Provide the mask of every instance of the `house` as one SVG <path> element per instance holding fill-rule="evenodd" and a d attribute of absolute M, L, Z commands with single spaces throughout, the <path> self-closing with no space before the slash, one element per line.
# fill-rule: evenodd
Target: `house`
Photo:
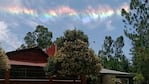
<path fill-rule="evenodd" d="M 49 78 L 46 74 L 45 76 L 44 67 L 45 66 L 46 66 L 48 60 L 47 60 L 49 56 L 54 56 L 56 48 L 53 45 L 47 49 L 45 53 L 42 49 L 41 49 L 37 47 L 33 48 L 26 49 L 13 51 L 9 52 L 6 53 L 8 57 L 9 61 L 9 63 L 11 66 L 11 68 L 9 72 L 9 77 L 8 77 L 9 79 L 6 84 L 9 84 L 9 82 L 12 84 L 49 84 Z M 75 80 L 76 81 L 72 80 L 52 80 L 52 83 L 55 84 L 74 84 L 75 81 L 75 84 L 80 84 L 79 81 Z M 1 74 L 2 73 L 4 72 L 0 71 L 0 84 L 4 84 L 4 74 Z"/>
<path fill-rule="evenodd" d="M 26 49 L 13 51 L 9 52 L 6 53 L 9 59 L 9 63 L 11 66 L 10 75 L 10 79 L 45 79 L 49 78 L 45 75 L 44 68 L 45 65 L 46 67 L 48 57 L 50 56 L 54 56 L 54 55 L 57 50 L 56 51 L 56 46 L 52 46 L 45 51 L 47 52 L 45 52 L 41 49 L 37 47 L 33 48 Z M 124 83 L 125 84 L 132 84 L 132 76 L 133 78 L 132 74 L 124 72 L 122 72 L 113 70 L 103 69 L 105 68 L 101 69 L 100 74 L 100 83 L 103 84 L 109 84 L 108 82 L 112 82 L 114 78 L 114 81 L 122 80 L 120 81 Z M 108 78 L 110 78 L 111 79 L 107 81 Z M 111 84 L 113 83 L 109 83 Z"/>
<path fill-rule="evenodd" d="M 100 83 L 103 84 L 113 84 L 117 83 L 120 84 L 118 83 L 123 84 L 133 84 L 133 77 L 134 75 L 130 73 L 117 71 L 115 70 L 111 70 L 103 68 L 102 68 L 100 72 Z"/>
<path fill-rule="evenodd" d="M 20 50 L 9 52 L 6 53 L 9 59 L 9 63 L 11 66 L 10 74 L 10 78 L 46 78 L 46 76 L 44 72 L 44 68 L 42 68 L 46 65 L 48 57 L 50 57 L 43 51 L 41 51 L 43 50 L 37 47 L 34 48 L 32 48 Z"/>

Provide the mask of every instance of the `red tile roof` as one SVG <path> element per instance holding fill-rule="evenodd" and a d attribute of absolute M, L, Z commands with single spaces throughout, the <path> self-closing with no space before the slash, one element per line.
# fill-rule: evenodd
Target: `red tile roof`
<path fill-rule="evenodd" d="M 20 50 L 9 52 L 6 53 L 10 61 L 13 60 L 13 61 L 17 61 L 17 62 L 18 64 L 19 66 L 20 64 L 18 62 L 22 62 L 23 64 L 23 62 L 30 63 L 47 63 L 48 55 L 43 51 L 41 51 L 43 50 L 37 47 L 33 48 Z"/>

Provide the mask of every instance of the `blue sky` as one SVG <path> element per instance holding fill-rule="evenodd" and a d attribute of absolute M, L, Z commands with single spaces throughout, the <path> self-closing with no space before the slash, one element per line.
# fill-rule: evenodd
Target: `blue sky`
<path fill-rule="evenodd" d="M 56 37 L 62 36 L 64 31 L 68 29 L 74 29 L 74 27 L 81 30 L 86 34 L 88 35 L 90 44 L 90 47 L 94 49 L 96 53 L 100 50 L 104 39 L 106 35 L 111 35 L 115 40 L 118 36 L 123 35 L 124 37 L 123 28 L 124 24 L 122 22 L 122 18 L 120 14 L 120 9 L 124 7 L 127 11 L 129 8 L 129 1 L 127 0 L 12 0 L 0 0 L 0 38 L 1 46 L 7 51 L 12 51 L 19 47 L 23 42 L 23 39 L 27 32 L 32 31 L 36 28 L 37 25 L 43 25 L 53 32 L 53 39 L 54 41 Z M 125 36 L 125 42 L 124 53 L 129 57 L 131 57 L 127 54 L 129 53 L 129 49 L 131 45 L 129 40 Z"/>

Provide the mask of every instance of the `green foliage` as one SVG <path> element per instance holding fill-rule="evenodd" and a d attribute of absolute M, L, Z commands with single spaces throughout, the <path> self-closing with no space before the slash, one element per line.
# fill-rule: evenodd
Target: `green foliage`
<path fill-rule="evenodd" d="M 49 57 L 48 60 L 48 62 L 45 68 L 44 69 L 46 73 L 46 75 L 54 76 L 57 71 L 56 70 L 58 65 L 57 61 L 55 57 Z"/>
<path fill-rule="evenodd" d="M 32 32 L 28 32 L 24 38 L 25 44 L 22 44 L 19 49 L 30 48 L 37 46 L 41 48 L 42 49 L 44 49 L 50 46 L 52 43 L 51 38 L 52 40 L 52 32 L 48 31 L 48 28 L 44 27 L 45 26 L 38 25 L 34 31 Z"/>
<path fill-rule="evenodd" d="M 117 70 L 122 71 L 128 71 L 129 69 L 129 64 L 128 60 L 123 53 L 122 48 L 124 47 L 124 43 L 123 36 L 118 37 L 115 41 L 113 40 L 111 36 L 106 36 L 104 42 L 102 49 L 101 51 L 100 49 L 98 56 L 102 58 L 101 59 L 102 64 L 105 68 Z"/>
<path fill-rule="evenodd" d="M 64 41 L 64 46 L 58 50 L 58 51 L 55 57 L 49 60 L 47 68 L 48 69 L 47 72 L 53 75 L 53 74 L 65 76 L 73 75 L 88 74 L 98 74 L 99 72 L 101 67 L 99 62 L 99 58 L 94 54 L 93 50 L 92 50 L 88 48 L 87 43 L 84 42 L 80 40 L 76 40 L 73 42 L 69 42 L 71 41 L 65 42 Z M 55 65 L 52 65 L 53 63 Z M 50 64 L 51 62 L 52 64 Z"/>
<path fill-rule="evenodd" d="M 87 78 L 87 84 L 99 84 L 100 80 L 101 80 L 99 76 L 97 75 L 89 75 Z"/>
<path fill-rule="evenodd" d="M 75 30 L 67 30 L 64 32 L 64 36 L 62 36 L 56 39 L 55 43 L 57 44 L 58 48 L 59 50 L 59 48 L 64 46 L 64 44 L 62 44 L 66 41 L 73 41 L 77 39 L 79 39 L 83 41 L 88 43 L 88 36 L 85 34 L 83 34 L 85 33 L 79 30 L 73 29 Z"/>
<path fill-rule="evenodd" d="M 145 79 L 146 82 L 149 78 L 149 70 L 148 72 L 149 68 L 147 67 L 149 64 L 149 58 L 148 54 L 149 50 L 149 20 L 148 22 L 149 18 L 149 7 L 148 3 L 149 4 L 148 0 L 131 0 L 130 7 L 130 11 L 124 11 L 126 10 L 122 9 L 122 16 L 124 17 L 123 21 L 125 24 L 125 28 L 124 30 L 125 34 L 132 42 L 133 47 L 131 48 L 132 56 L 133 54 L 132 60 L 133 62 L 134 72 L 141 73 L 142 73 Z"/>
<path fill-rule="evenodd" d="M 135 82 L 135 84 L 142 84 L 144 80 L 144 78 L 142 74 L 135 74 L 135 77 L 133 79 Z"/>
<path fill-rule="evenodd" d="M 10 69 L 10 65 L 8 63 L 8 58 L 5 53 L 5 52 L 1 47 L 0 50 L 0 69 Z"/>
<path fill-rule="evenodd" d="M 77 34 L 73 34 L 72 36 L 68 36 L 68 38 L 64 41 L 62 45 L 64 45 L 59 48 L 59 49 L 56 55 L 57 56 L 51 57 L 49 58 L 48 63 L 45 69 L 46 72 L 51 76 L 55 75 L 60 76 L 77 76 L 83 74 L 89 75 L 87 74 L 97 75 L 100 71 L 101 67 L 99 58 L 96 56 L 92 49 L 88 48 L 89 47 L 88 45 L 88 41 L 84 41 L 78 37 L 76 37 L 74 36 L 76 35 Z M 73 32 L 78 30 L 74 30 L 70 31 L 69 29 L 69 32 Z M 73 37 L 75 37 L 76 38 L 73 38 Z M 64 34 L 66 34 L 65 32 Z M 72 37 L 71 39 L 70 37 L 71 37 Z"/>

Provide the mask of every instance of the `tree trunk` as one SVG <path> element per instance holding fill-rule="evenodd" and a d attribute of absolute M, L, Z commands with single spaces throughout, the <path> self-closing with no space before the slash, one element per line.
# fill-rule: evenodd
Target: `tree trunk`
<path fill-rule="evenodd" d="M 82 74 L 81 76 L 80 74 L 81 84 L 86 84 L 86 75 Z"/>
<path fill-rule="evenodd" d="M 5 84 L 9 84 L 10 73 L 10 69 L 6 69 L 5 72 Z"/>

